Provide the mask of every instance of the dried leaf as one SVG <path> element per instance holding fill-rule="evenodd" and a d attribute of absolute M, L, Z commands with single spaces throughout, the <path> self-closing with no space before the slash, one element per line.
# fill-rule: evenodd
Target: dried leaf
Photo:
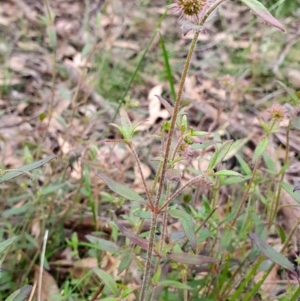
<path fill-rule="evenodd" d="M 168 258 L 176 262 L 192 265 L 201 265 L 209 263 L 215 263 L 219 261 L 219 260 L 214 258 L 205 256 L 189 254 L 185 253 L 170 253 L 172 254 L 167 254 L 167 258 Z"/>
<path fill-rule="evenodd" d="M 169 102 L 160 96 L 159 95 L 155 95 L 163 105 L 169 113 L 171 117 L 172 115 L 173 117 L 174 109 L 174 105 Z"/>
<path fill-rule="evenodd" d="M 60 292 L 56 282 L 52 275 L 45 270 L 43 270 L 42 275 L 41 293 L 41 297 L 40 301 L 57 301 Z M 35 266 L 34 271 L 35 269 L 34 277 L 35 281 L 39 281 L 40 270 L 40 266 Z"/>

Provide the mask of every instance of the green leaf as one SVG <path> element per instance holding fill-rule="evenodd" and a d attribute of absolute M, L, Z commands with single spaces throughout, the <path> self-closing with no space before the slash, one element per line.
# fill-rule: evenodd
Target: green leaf
<path fill-rule="evenodd" d="M 137 289 L 135 288 L 128 287 L 127 289 L 126 287 L 126 289 L 122 291 L 120 298 L 120 299 L 117 299 L 119 300 L 121 299 L 122 300 L 123 300 L 129 295 Z"/>
<path fill-rule="evenodd" d="M 25 174 L 22 172 L 28 172 L 38 168 L 42 166 L 50 161 L 55 158 L 56 158 L 56 155 L 52 154 L 53 155 L 48 156 L 43 159 L 32 163 L 18 168 L 19 171 L 9 171 L 4 175 L 0 177 L 0 183 L 13 179 L 19 176 Z"/>
<path fill-rule="evenodd" d="M 27 299 L 31 293 L 32 287 L 31 285 L 27 285 L 22 287 L 10 295 L 6 300 L 7 301 L 23 301 L 27 300 Z"/>
<path fill-rule="evenodd" d="M 121 126 L 118 125 L 114 123 L 110 123 L 109 125 L 115 127 L 117 130 L 118 128 L 118 130 L 122 135 L 125 140 L 126 138 L 126 133 Z"/>
<path fill-rule="evenodd" d="M 129 118 L 127 113 L 124 108 L 121 108 L 119 113 L 120 117 L 121 126 L 124 133 L 124 139 L 131 139 L 133 134 L 133 129 L 132 124 Z"/>
<path fill-rule="evenodd" d="M 110 189 L 119 195 L 129 200 L 140 202 L 142 202 L 144 201 L 142 197 L 134 191 L 129 188 L 118 183 L 111 179 L 105 175 L 101 173 L 98 173 L 97 176 L 103 180 L 109 187 Z"/>
<path fill-rule="evenodd" d="M 42 188 L 39 192 L 38 190 L 38 195 L 42 196 L 50 194 L 56 192 L 61 189 L 68 185 L 68 183 L 62 183 L 60 184 L 50 185 Z"/>
<path fill-rule="evenodd" d="M 97 248 L 103 250 L 103 251 L 114 252 L 118 251 L 119 249 L 118 245 L 117 245 L 113 242 L 103 239 L 94 236 L 88 235 L 84 236 L 93 244 L 97 246 Z"/>
<path fill-rule="evenodd" d="M 237 153 L 250 139 L 250 137 L 242 139 L 241 139 L 234 141 L 230 147 L 229 151 L 227 153 L 223 159 L 224 161 L 228 160 L 237 154 Z"/>
<path fill-rule="evenodd" d="M 265 151 L 268 145 L 269 141 L 268 142 L 268 137 L 264 137 L 258 144 L 256 148 L 254 154 L 253 159 L 254 163 Z"/>
<path fill-rule="evenodd" d="M 158 266 L 156 273 L 153 275 L 152 282 L 155 284 L 158 282 L 161 276 L 162 268 L 161 266 Z"/>
<path fill-rule="evenodd" d="M 293 199 L 299 203 L 300 201 L 300 197 L 299 193 L 295 192 L 296 188 L 294 188 L 289 184 L 284 182 L 280 182 L 280 185 L 284 191 L 288 193 Z"/>
<path fill-rule="evenodd" d="M 192 149 L 203 149 L 207 148 L 207 147 L 212 145 L 214 143 L 211 141 L 206 141 L 208 142 L 200 143 L 195 143 L 190 146 Z"/>
<path fill-rule="evenodd" d="M 207 170 L 210 170 L 215 168 L 224 158 L 228 152 L 233 142 L 234 141 L 230 140 L 228 141 L 227 141 L 220 146 L 218 146 L 216 150 L 209 163 Z"/>
<path fill-rule="evenodd" d="M 243 3 L 253 11 L 253 13 L 263 20 L 264 22 L 277 28 L 284 32 L 285 32 L 285 30 L 281 23 L 271 15 L 271 14 L 264 5 L 260 2 L 256 0 L 241 0 L 242 4 Z"/>
<path fill-rule="evenodd" d="M 251 179 L 252 176 L 250 175 L 248 176 L 244 176 L 243 178 L 237 177 L 231 177 L 225 178 L 220 181 L 220 185 L 230 185 L 238 183 L 242 183 Z"/>
<path fill-rule="evenodd" d="M 47 34 L 49 39 L 50 45 L 54 50 L 57 46 L 57 37 L 56 32 L 54 26 L 49 26 L 47 29 Z"/>
<path fill-rule="evenodd" d="M 151 219 L 151 212 L 147 211 L 145 211 L 145 210 L 141 208 L 138 208 L 133 211 L 133 215 L 136 216 L 140 218 L 147 219 Z"/>
<path fill-rule="evenodd" d="M 11 238 L 10 238 L 2 242 L 0 242 L 0 254 L 5 251 L 8 247 L 10 247 L 13 242 L 17 239 L 17 237 L 13 237 Z"/>
<path fill-rule="evenodd" d="M 235 176 L 240 177 L 244 178 L 242 177 L 244 176 L 239 173 L 235 171 L 231 170 L 220 170 L 214 173 L 215 176 Z"/>
<path fill-rule="evenodd" d="M 293 265 L 288 259 L 278 252 L 259 237 L 257 235 L 253 233 L 249 233 L 248 235 L 249 237 L 262 253 L 268 258 L 275 263 L 288 270 L 293 271 L 294 271 L 294 267 Z"/>
<path fill-rule="evenodd" d="M 118 268 L 118 274 L 121 274 L 124 270 L 128 268 L 132 261 L 134 257 L 134 251 L 133 253 L 131 248 L 127 250 L 126 250 L 122 253 L 121 258 L 122 258 Z"/>
<path fill-rule="evenodd" d="M 10 238 L 0 243 L 0 268 L 7 254 L 9 249 L 12 244 L 17 238 L 18 237 L 14 237 Z"/>
<path fill-rule="evenodd" d="M 189 214 L 184 211 L 175 209 L 171 210 L 168 211 L 168 212 L 172 217 L 177 218 L 179 219 L 181 223 L 186 236 L 191 245 L 191 246 L 193 250 L 195 254 L 197 245 L 195 229 L 194 222 L 192 218 Z"/>
<path fill-rule="evenodd" d="M 242 172 L 248 176 L 253 174 L 252 173 L 252 172 L 249 166 L 245 160 L 239 155 L 236 155 L 236 157 L 241 167 Z"/>
<path fill-rule="evenodd" d="M 83 48 L 81 52 L 81 56 L 82 60 L 84 58 L 89 54 L 93 47 L 93 44 L 92 44 L 88 42 Z"/>
<path fill-rule="evenodd" d="M 271 157 L 265 152 L 263 155 L 263 159 L 267 167 L 268 171 L 270 171 L 272 174 L 276 174 L 276 167 Z"/>
<path fill-rule="evenodd" d="M 96 267 L 92 268 L 93 272 L 98 276 L 109 289 L 114 295 L 118 295 L 119 291 L 115 282 L 111 275 L 110 275 L 106 272 L 103 270 Z"/>
<path fill-rule="evenodd" d="M 158 285 L 165 287 L 173 287 L 175 288 L 188 290 L 192 289 L 191 287 L 183 283 L 177 281 L 171 280 L 164 280 L 158 283 Z"/>
<path fill-rule="evenodd" d="M 169 54 L 165 46 L 165 44 L 162 36 L 159 32 L 160 43 L 162 50 L 165 66 L 167 77 L 170 86 L 171 94 L 174 101 L 176 99 L 176 95 L 173 78 L 170 62 L 169 64 Z"/>
<path fill-rule="evenodd" d="M 282 82 L 277 80 L 277 81 L 282 88 L 286 91 L 293 101 L 294 106 L 295 105 L 298 105 L 299 101 L 299 100 L 296 94 Z"/>
<path fill-rule="evenodd" d="M 191 130 L 191 132 L 190 136 L 195 137 L 200 136 L 204 136 L 209 135 L 209 132 L 201 131 L 197 131 Z"/>

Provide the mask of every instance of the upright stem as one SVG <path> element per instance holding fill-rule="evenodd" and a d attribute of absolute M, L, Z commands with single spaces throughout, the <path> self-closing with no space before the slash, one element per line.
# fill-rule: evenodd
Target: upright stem
<path fill-rule="evenodd" d="M 158 190 L 152 213 L 151 226 L 149 237 L 149 242 L 147 252 L 146 264 L 145 266 L 142 285 L 141 290 L 139 301 L 145 301 L 145 296 L 149 281 L 150 272 L 154 238 L 159 210 L 159 203 L 163 188 L 164 181 L 167 168 L 168 159 L 170 154 L 171 144 L 173 135 L 175 128 L 177 116 L 180 108 L 181 101 L 184 85 L 189 68 L 191 60 L 197 41 L 200 32 L 196 32 L 192 41 L 190 47 L 185 63 L 180 82 L 173 114 L 171 121 L 171 124 L 168 136 L 167 141 L 160 177 Z"/>
<path fill-rule="evenodd" d="M 155 206 L 158 207 L 160 199 L 162 192 L 165 175 L 167 169 L 167 165 L 170 152 L 172 139 L 176 123 L 177 116 L 180 108 L 181 100 L 184 86 L 187 74 L 190 64 L 191 60 L 197 41 L 200 32 L 196 32 L 192 41 L 190 47 L 185 63 L 183 71 L 179 85 L 179 89 L 177 95 L 174 110 L 173 116 L 172 116 L 170 128 L 165 151 L 161 174 L 160 177 L 159 185 L 157 194 L 155 202 Z"/>
<path fill-rule="evenodd" d="M 269 223 L 269 226 L 271 226 L 276 217 L 280 201 L 281 191 L 281 183 L 283 182 L 285 175 L 285 169 L 281 174 L 280 181 L 279 179 L 277 194 L 276 194 L 274 210 L 271 211 L 271 215 Z M 288 158 L 290 146 L 290 132 L 292 124 L 292 120 L 295 114 L 296 113 L 294 113 L 289 122 L 286 133 L 286 145 L 285 156 L 284 160 L 283 165 L 286 165 L 288 161 Z M 296 112 L 298 111 L 297 109 Z"/>
<path fill-rule="evenodd" d="M 153 249 L 154 239 L 157 221 L 158 214 L 154 212 L 152 212 L 151 224 L 149 237 L 149 241 L 147 250 L 147 254 L 146 263 L 145 265 L 143 279 L 141 291 L 139 299 L 140 301 L 144 301 L 148 285 L 150 273 L 151 271 L 151 261 Z"/>

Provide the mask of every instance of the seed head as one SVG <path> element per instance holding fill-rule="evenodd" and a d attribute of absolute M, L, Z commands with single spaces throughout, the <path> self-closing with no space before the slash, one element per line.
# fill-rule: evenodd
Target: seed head
<path fill-rule="evenodd" d="M 168 7 L 174 15 L 179 15 L 181 19 L 183 17 L 193 23 L 199 24 L 207 12 L 212 3 L 212 0 L 178 0 L 174 3 L 168 6 Z"/>

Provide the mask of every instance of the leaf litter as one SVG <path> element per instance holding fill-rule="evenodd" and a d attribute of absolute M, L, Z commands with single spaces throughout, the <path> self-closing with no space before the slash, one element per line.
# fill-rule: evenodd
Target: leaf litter
<path fill-rule="evenodd" d="M 117 133 L 106 128 L 114 115 L 114 102 L 125 101 L 130 110 L 133 123 L 145 120 L 139 127 L 143 135 L 150 134 L 156 135 L 161 123 L 169 118 L 168 108 L 155 96 L 164 97 L 170 92 L 161 67 L 163 63 L 157 41 L 152 44 L 152 55 L 147 56 L 145 62 L 124 100 L 117 90 L 125 90 L 136 65 L 135 56 L 142 51 L 146 37 L 150 37 L 157 17 L 163 10 L 162 4 L 155 0 L 142 12 L 135 6 L 129 10 L 132 0 L 120 7 L 120 1 L 113 1 L 109 4 L 101 0 L 91 1 L 86 8 L 83 1 L 49 1 L 55 16 L 55 26 L 58 42 L 56 64 L 57 77 L 54 89 L 53 112 L 49 112 L 52 91 L 53 59 L 43 21 L 44 9 L 42 2 L 33 0 L 15 1 L 3 0 L 0 7 L 0 110 L 0 150 L 4 169 L 15 168 L 30 163 L 24 154 L 24 146 L 28 147 L 32 155 L 40 154 L 40 147 L 45 154 L 56 153 L 59 159 L 49 166 L 43 167 L 43 173 L 38 170 L 33 175 L 39 182 L 34 189 L 41 190 L 48 181 L 55 185 L 60 174 L 72 183 L 48 196 L 50 200 L 44 204 L 49 211 L 56 210 L 68 238 L 73 231 L 78 232 L 81 241 L 95 229 L 105 233 L 104 239 L 110 240 L 113 229 L 111 223 L 115 218 L 122 219 L 122 215 L 130 213 L 130 205 L 125 201 L 112 197 L 96 173 L 105 173 L 119 183 L 131 183 L 137 193 L 142 194 L 144 190 L 134 167 L 134 162 L 126 149 L 119 145 L 100 147 L 98 142 L 106 138 L 118 139 Z M 275 79 L 287 78 L 292 88 L 299 89 L 294 63 L 297 43 L 290 43 L 298 34 L 295 19 L 289 25 L 291 29 L 286 37 L 274 32 L 269 28 L 256 23 L 250 33 L 256 38 L 249 43 L 249 35 L 239 30 L 248 25 L 252 17 L 245 13 L 245 8 L 230 2 L 219 8 L 227 33 L 216 34 L 219 25 L 212 22 L 207 34 L 201 33 L 192 66 L 196 73 L 188 77 L 184 97 L 189 103 L 188 108 L 189 120 L 197 130 L 215 133 L 221 140 L 230 137 L 247 138 L 247 142 L 241 150 L 246 161 L 251 162 L 257 143 L 264 136 L 259 122 L 261 113 L 272 103 L 282 101 L 282 94 L 277 94 L 268 99 L 274 90 L 279 89 Z M 191 32 L 182 38 L 175 20 L 167 17 L 161 28 L 162 36 L 169 35 L 173 41 L 165 46 L 172 51 L 170 60 L 176 82 L 182 62 L 182 54 L 190 41 Z M 78 192 L 77 188 L 81 185 L 84 164 L 92 165 L 91 173 L 93 198 L 102 206 L 95 226 L 87 201 L 87 191 Z M 17 184 L 5 184 L 4 188 L 12 193 L 1 196 L 1 206 L 7 210 L 24 206 L 31 200 Z M 299 129 L 293 129 L 290 134 L 290 159 L 294 162 L 293 169 L 287 169 L 285 181 L 292 186 L 300 182 L 299 162 L 295 159 L 299 151 Z M 300 216 L 296 201 L 283 189 L 281 203 L 284 218 L 283 225 L 289 232 Z M 144 149 L 150 148 L 159 155 L 159 144 L 154 137 L 149 143 L 142 142 L 143 169 L 147 174 L 146 182 L 151 185 L 150 171 L 154 172 L 153 162 L 147 159 L 148 153 Z M 285 147 L 286 141 L 285 131 L 286 125 L 282 126 L 267 150 L 275 156 L 278 147 Z M 41 230 L 38 223 L 40 214 L 38 210 L 23 216 L 31 219 L 31 231 L 38 246 Z M 219 216 L 225 216 L 228 187 L 223 187 L 220 192 Z M 190 179 L 192 172 L 185 170 L 189 164 L 180 162 L 177 167 L 181 171 L 180 180 L 183 184 Z M 148 242 L 128 232 L 132 225 L 126 221 L 124 235 L 146 247 Z M 58 291 L 55 278 L 45 273 L 45 284 L 49 281 L 54 292 Z M 13 224 L 20 225 L 23 215 L 13 215 L 6 218 Z M 204 163 L 198 158 L 192 158 L 193 167 L 205 170 Z M 201 158 L 209 161 L 214 146 L 201 152 Z M 88 257 L 83 265 L 90 269 L 96 262 Z M 72 163 L 72 152 L 80 148 L 80 154 Z M 270 32 L 278 37 L 277 44 L 268 39 Z M 232 158 L 224 163 L 234 168 L 236 164 Z M 275 63 L 276 69 L 275 77 L 269 73 Z M 284 152 L 278 152 L 278 159 L 283 160 Z M 56 265 L 51 271 L 55 274 L 60 270 Z M 62 274 L 65 278 L 72 271 L 68 270 Z M 150 226 L 147 222 L 143 231 L 148 231 Z M 114 260 L 110 255 L 105 254 L 107 260 Z M 111 213 L 112 206 L 116 206 L 115 214 Z M 74 265 L 79 260 L 71 256 Z M 26 184 L 29 188 L 28 179 L 21 179 Z M 179 224 L 177 231 L 184 231 Z M 13 198 L 22 195 L 18 201 Z M 255 73 L 261 66 L 262 71 Z M 205 137 L 200 143 L 207 142 Z M 9 71 L 10 77 L 4 76 Z M 136 24 L 131 23 L 136 18 Z"/>

